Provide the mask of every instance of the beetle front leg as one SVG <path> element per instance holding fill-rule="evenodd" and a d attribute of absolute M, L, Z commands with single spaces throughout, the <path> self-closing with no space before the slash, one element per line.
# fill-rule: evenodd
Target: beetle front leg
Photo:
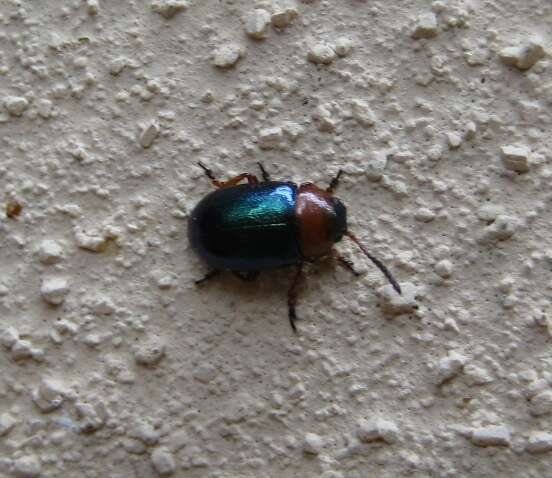
<path fill-rule="evenodd" d="M 339 265 L 348 270 L 357 277 L 358 277 L 362 274 L 355 270 L 354 265 L 352 262 L 342 256 L 334 249 L 332 249 L 331 253 L 333 258 L 337 261 Z"/>
<path fill-rule="evenodd" d="M 259 180 L 255 175 L 248 173 L 243 173 L 232 178 L 226 181 L 220 181 L 216 179 L 211 169 L 207 167 L 200 162 L 197 163 L 204 171 L 206 175 L 211 181 L 214 186 L 218 188 L 225 188 L 234 186 L 241 182 L 243 179 L 247 179 L 248 184 L 258 184 Z"/>
<path fill-rule="evenodd" d="M 295 275 L 291 286 L 288 292 L 288 315 L 291 326 L 294 332 L 297 332 L 295 322 L 297 319 L 296 312 L 296 308 L 298 291 L 298 287 L 303 276 L 303 263 L 301 263 L 297 266 L 297 270 Z"/>

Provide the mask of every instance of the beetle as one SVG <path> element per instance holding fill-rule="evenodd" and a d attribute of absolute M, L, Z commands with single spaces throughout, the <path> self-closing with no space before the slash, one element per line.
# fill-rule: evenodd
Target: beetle
<path fill-rule="evenodd" d="M 296 331 L 296 309 L 298 288 L 303 274 L 304 262 L 311 262 L 330 256 L 356 276 L 360 275 L 355 269 L 353 264 L 338 253 L 333 246 L 345 236 L 352 240 L 360 249 L 382 272 L 396 291 L 402 293 L 399 284 L 381 261 L 371 255 L 347 227 L 347 211 L 345 205 L 333 195 L 343 171 L 339 171 L 325 190 L 310 182 L 299 184 L 287 181 L 272 181 L 262 164 L 258 163 L 262 176 L 262 182 L 254 174 L 243 173 L 225 181 L 218 181 L 211 170 L 200 162 L 198 164 L 217 189 L 206 195 L 196 206 L 189 217 L 188 236 L 192 248 L 210 269 L 204 277 L 194 282 L 199 285 L 218 275 L 223 271 L 230 271 L 244 280 L 253 280 L 261 271 L 290 266 L 296 266 L 296 272 L 288 293 L 288 316 L 292 329 Z M 240 184 L 245 179 L 248 184 Z"/>

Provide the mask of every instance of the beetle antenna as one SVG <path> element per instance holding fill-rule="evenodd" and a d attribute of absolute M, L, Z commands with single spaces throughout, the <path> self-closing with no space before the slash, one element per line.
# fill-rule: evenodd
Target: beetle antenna
<path fill-rule="evenodd" d="M 340 176 L 343 174 L 343 170 L 341 169 L 340 169 L 337 174 L 331 181 L 326 191 L 330 193 L 334 193 L 333 192 L 337 187 L 339 183 Z"/>
<path fill-rule="evenodd" d="M 385 276 L 393 287 L 397 293 L 402 294 L 401 289 L 398 283 L 391 273 L 387 268 L 381 261 L 370 254 L 366 249 L 360 242 L 353 233 L 348 231 L 344 234 L 351 239 L 361 250 L 380 270 Z"/>

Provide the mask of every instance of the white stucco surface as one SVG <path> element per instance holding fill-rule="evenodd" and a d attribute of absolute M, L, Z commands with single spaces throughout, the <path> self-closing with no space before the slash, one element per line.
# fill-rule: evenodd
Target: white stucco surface
<path fill-rule="evenodd" d="M 552 4 L 547 0 L 370 0 L 308 1 L 184 0 L 124 1 L 0 0 L 0 477 L 148 478 L 156 476 L 226 478 L 494 477 L 544 478 L 552 475 L 552 212 Z M 341 167 L 345 172 L 336 195 L 348 206 L 350 230 L 393 271 L 404 291 L 399 297 L 353 244 L 344 240 L 336 246 L 363 274 L 358 279 L 328 260 L 310 266 L 299 298 L 297 335 L 287 321 L 286 294 L 294 271 L 267 272 L 250 284 L 228 274 L 198 288 L 194 284 L 207 270 L 187 244 L 188 213 L 212 187 L 196 163 L 207 164 L 221 180 L 243 172 L 257 173 L 256 162 L 261 160 L 273 178 L 324 185 Z"/>

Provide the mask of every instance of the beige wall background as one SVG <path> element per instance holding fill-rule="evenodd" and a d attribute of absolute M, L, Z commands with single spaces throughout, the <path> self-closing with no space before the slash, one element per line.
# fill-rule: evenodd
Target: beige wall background
<path fill-rule="evenodd" d="M 552 430 L 551 273 L 552 81 L 550 55 L 552 5 L 546 0 L 454 0 L 253 2 L 244 0 L 58 1 L 0 0 L 0 476 L 13 477 L 326 477 L 543 477 L 551 475 Z M 262 274 L 256 282 L 246 284 L 229 274 L 197 289 L 192 282 L 207 271 L 187 245 L 187 215 L 211 187 L 195 163 L 203 161 L 221 178 L 255 170 L 260 160 L 276 179 L 326 184 L 340 167 L 346 171 L 337 194 L 348 206 L 350 229 L 393 271 L 405 291 L 402 297 L 393 294 L 382 275 L 347 241 L 337 247 L 363 274 L 358 280 L 328 261 L 310 265 L 298 305 L 298 335 L 293 335 L 287 319 L 286 296 L 293 270 Z"/>

